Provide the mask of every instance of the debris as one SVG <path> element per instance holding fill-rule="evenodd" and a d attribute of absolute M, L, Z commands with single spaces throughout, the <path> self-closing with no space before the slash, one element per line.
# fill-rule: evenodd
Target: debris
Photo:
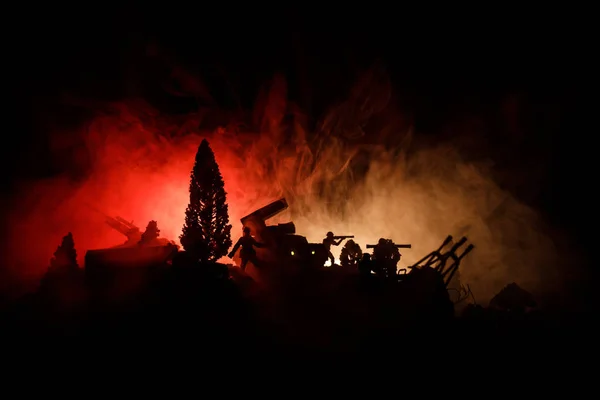
<path fill-rule="evenodd" d="M 505 287 L 495 296 L 491 300 L 489 304 L 489 308 L 503 311 L 512 312 L 523 313 L 537 306 L 532 294 L 523 289 L 514 282 Z"/>

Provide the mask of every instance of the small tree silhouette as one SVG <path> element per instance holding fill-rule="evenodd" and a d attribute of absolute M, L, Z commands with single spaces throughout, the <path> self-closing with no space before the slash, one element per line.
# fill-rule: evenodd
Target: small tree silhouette
<path fill-rule="evenodd" d="M 50 312 L 50 313 L 67 311 L 82 304 L 83 296 L 83 289 L 82 272 L 79 267 L 77 261 L 77 255 L 72 234 L 70 231 L 66 236 L 63 237 L 61 245 L 58 247 L 50 261 L 50 265 L 46 273 L 42 278 L 39 293 L 42 297 L 44 305 L 43 306 L 44 312 Z"/>
<path fill-rule="evenodd" d="M 223 180 L 213 152 L 207 140 L 203 139 L 196 154 L 195 163 L 191 173 L 190 188 L 190 201 L 186 211 L 185 222 L 180 240 L 183 247 L 194 259 L 203 262 L 214 262 L 226 254 L 232 243 L 230 235 L 231 227 L 229 219 Z"/>
<path fill-rule="evenodd" d="M 55 252 L 50 262 L 49 272 L 66 272 L 77 271 L 79 268 L 77 261 L 77 253 L 75 249 L 74 241 L 72 233 L 70 232 L 65 236 L 63 237 L 62 242 Z"/>
<path fill-rule="evenodd" d="M 153 241 L 159 237 L 160 230 L 158 229 L 157 222 L 153 220 L 151 220 L 148 224 L 145 230 L 142 234 L 141 236 L 141 240 L 139 242 L 140 245 L 144 245 L 152 243 Z"/>

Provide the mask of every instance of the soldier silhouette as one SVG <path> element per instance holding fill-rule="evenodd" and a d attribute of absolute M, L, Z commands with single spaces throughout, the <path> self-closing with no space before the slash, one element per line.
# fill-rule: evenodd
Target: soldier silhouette
<path fill-rule="evenodd" d="M 391 240 L 387 240 L 381 237 L 373 250 L 373 255 L 376 265 L 376 271 L 380 277 L 392 277 L 396 275 L 396 266 L 401 255 Z"/>
<path fill-rule="evenodd" d="M 385 238 L 380 238 L 376 246 L 374 247 L 373 252 L 373 258 L 376 260 L 383 260 L 388 258 L 390 254 L 389 253 L 389 247 L 387 242 Z"/>
<path fill-rule="evenodd" d="M 241 263 L 240 268 L 244 271 L 249 260 L 255 267 L 259 267 L 259 263 L 256 257 L 256 252 L 254 247 L 260 248 L 265 247 L 264 244 L 258 242 L 250 235 L 251 231 L 249 227 L 243 227 L 243 235 L 236 243 L 232 250 L 228 255 L 229 258 L 233 258 L 238 249 L 241 247 L 240 255 L 241 259 Z"/>
<path fill-rule="evenodd" d="M 327 232 L 326 236 L 327 237 L 323 239 L 323 245 L 324 245 L 328 252 L 328 259 L 330 260 L 332 267 L 335 263 L 335 259 L 331 252 L 331 247 L 332 245 L 339 246 L 340 244 L 344 239 L 345 238 L 341 238 L 336 241 L 333 232 Z"/>
<path fill-rule="evenodd" d="M 396 266 L 401 257 L 401 255 L 398 249 L 394 243 L 391 239 L 387 240 L 389 247 L 390 245 L 390 251 L 391 259 L 395 264 Z"/>
<path fill-rule="evenodd" d="M 342 267 L 356 267 L 362 256 L 362 251 L 359 245 L 351 239 L 352 240 L 348 240 L 342 249 L 340 256 L 340 260 Z"/>

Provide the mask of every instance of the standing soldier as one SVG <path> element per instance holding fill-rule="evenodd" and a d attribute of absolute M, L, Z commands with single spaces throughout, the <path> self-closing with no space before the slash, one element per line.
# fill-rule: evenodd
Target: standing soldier
<path fill-rule="evenodd" d="M 259 263 L 256 257 L 256 252 L 254 247 L 260 248 L 265 247 L 264 244 L 258 242 L 252 237 L 250 233 L 251 231 L 249 227 L 243 227 L 243 235 L 237 242 L 230 253 L 228 255 L 229 258 L 233 258 L 239 247 L 241 246 L 240 256 L 241 258 L 241 263 L 240 268 L 244 271 L 249 260 L 255 267 L 259 267 Z"/>
<path fill-rule="evenodd" d="M 323 244 L 328 252 L 328 259 L 330 260 L 332 267 L 335 263 L 335 259 L 331 252 L 331 247 L 332 245 L 339 246 L 340 244 L 345 238 L 341 238 L 336 241 L 333 232 L 327 232 L 326 236 L 327 237 L 323 239 Z"/>

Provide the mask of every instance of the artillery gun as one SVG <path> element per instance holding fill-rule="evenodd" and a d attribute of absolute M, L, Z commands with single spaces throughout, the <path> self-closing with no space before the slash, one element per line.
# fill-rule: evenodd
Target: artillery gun
<path fill-rule="evenodd" d="M 128 239 L 123 243 L 113 247 L 130 247 L 137 246 L 142 238 L 143 230 L 134 224 L 133 221 L 129 221 L 119 216 L 112 217 L 90 205 L 89 207 L 104 217 L 104 222 L 113 229 L 120 233 Z M 175 241 L 160 237 L 159 237 L 152 241 L 152 245 L 164 246 L 169 245 L 176 245 Z"/>
<path fill-rule="evenodd" d="M 111 217 L 92 207 L 105 218 L 105 223 L 115 230 L 124 235 L 128 240 L 124 243 L 110 248 L 89 250 L 85 253 L 85 278 L 88 285 L 95 295 L 104 296 L 111 292 L 130 292 L 136 287 L 141 287 L 141 283 L 155 272 L 167 267 L 171 264 L 173 259 L 178 253 L 178 246 L 173 242 L 165 238 L 157 238 L 149 244 L 141 245 L 142 230 L 131 222 L 119 216 Z"/>
<path fill-rule="evenodd" d="M 420 271 L 427 270 L 432 270 L 438 273 L 441 277 L 446 288 L 458 270 L 461 260 L 474 249 L 474 244 L 469 244 L 458 256 L 457 251 L 469 240 L 463 236 L 458 242 L 454 243 L 449 250 L 444 251 L 442 250 L 453 242 L 453 237 L 449 235 L 438 249 L 433 251 L 410 267 L 408 267 L 410 270 L 409 274 L 416 274 Z"/>
<path fill-rule="evenodd" d="M 281 198 L 241 218 L 242 226 L 250 228 L 252 233 L 258 241 L 265 244 L 265 248 L 257 248 L 257 257 L 261 262 L 269 264 L 279 264 L 289 266 L 322 266 L 327 258 L 327 251 L 322 244 L 309 243 L 306 237 L 296 234 L 296 228 L 294 222 L 281 223 L 274 225 L 267 225 L 266 222 L 287 209 L 288 204 L 285 198 Z"/>
<path fill-rule="evenodd" d="M 123 246 L 135 245 L 140 241 L 142 236 L 142 232 L 140 228 L 133 224 L 133 221 L 128 221 L 120 217 L 121 216 L 111 217 L 105 214 L 105 223 L 115 230 L 124 235 L 127 239 Z"/>
<path fill-rule="evenodd" d="M 467 241 L 466 236 L 454 243 L 452 236 L 448 236 L 439 247 L 408 268 L 409 272 L 404 275 L 398 275 L 397 278 L 402 289 L 398 291 L 402 296 L 402 302 L 410 304 L 414 315 L 420 315 L 426 318 L 433 318 L 437 320 L 454 317 L 455 305 L 465 299 L 471 294 L 469 288 L 462 288 L 458 294 L 458 299 L 452 300 L 448 285 L 457 271 L 463 258 L 475 248 L 470 244 L 460 251 Z"/>
<path fill-rule="evenodd" d="M 398 249 L 403 248 L 412 248 L 412 244 L 395 244 L 392 240 L 381 238 L 378 244 L 367 244 L 366 249 L 373 249 L 372 260 L 376 274 L 385 278 L 394 278 L 398 276 L 397 265 L 402 256 Z M 402 271 L 407 272 L 404 268 Z"/>
<path fill-rule="evenodd" d="M 97 208 L 89 204 L 86 204 L 89 208 L 99 214 L 104 218 L 104 222 L 113 229 L 125 236 L 128 240 L 120 246 L 132 246 L 137 244 L 141 240 L 142 234 L 142 230 L 131 221 L 128 221 L 123 218 L 119 216 L 112 217 L 103 212 Z"/>

